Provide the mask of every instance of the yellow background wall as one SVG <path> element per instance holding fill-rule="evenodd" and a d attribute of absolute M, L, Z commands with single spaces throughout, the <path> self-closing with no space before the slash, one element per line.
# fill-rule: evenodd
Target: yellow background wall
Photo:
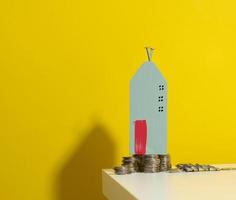
<path fill-rule="evenodd" d="M 0 200 L 71 200 L 82 199 L 101 200 L 100 168 L 108 168 L 120 162 L 122 156 L 128 154 L 129 112 L 129 80 L 141 64 L 147 59 L 143 47 L 148 44 L 155 48 L 154 60 L 167 79 L 169 86 L 169 149 L 173 162 L 236 163 L 236 128 L 235 124 L 236 102 L 235 86 L 236 62 L 235 56 L 236 44 L 236 3 L 232 0 L 179 0 L 121 1 L 43 0 L 38 1 L 22 0 L 0 1 L 0 161 Z"/>

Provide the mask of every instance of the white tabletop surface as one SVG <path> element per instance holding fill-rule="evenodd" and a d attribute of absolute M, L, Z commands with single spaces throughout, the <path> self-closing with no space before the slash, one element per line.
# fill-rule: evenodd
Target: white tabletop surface
<path fill-rule="evenodd" d="M 149 200 L 236 200 L 236 170 L 227 171 L 197 172 L 188 173 L 184 172 L 178 173 L 170 173 L 166 172 L 154 173 L 137 173 L 126 175 L 115 175 L 113 170 L 103 170 L 103 191 L 104 195 L 108 197 L 108 200 L 119 199 L 119 194 L 122 194 L 122 200 L 128 199 Z M 236 167 L 236 164 L 227 164 L 225 165 L 213 165 L 220 167 Z M 112 182 L 105 183 L 110 178 Z M 128 194 L 126 199 L 125 194 Z M 118 198 L 114 197 L 116 194 Z M 111 192 L 109 191 L 114 190 Z"/>

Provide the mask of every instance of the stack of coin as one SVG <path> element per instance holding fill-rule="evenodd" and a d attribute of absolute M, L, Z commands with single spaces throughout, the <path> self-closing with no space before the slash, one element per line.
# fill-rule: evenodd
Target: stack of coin
<path fill-rule="evenodd" d="M 163 155 L 159 155 L 160 161 L 160 171 L 167 171 L 171 169 L 171 163 L 169 154 L 161 154 Z"/>
<path fill-rule="evenodd" d="M 207 171 L 219 171 L 220 169 L 216 167 L 209 165 L 205 165 L 195 164 L 195 165 L 190 163 L 188 164 L 178 164 L 176 165 L 177 169 L 178 169 L 185 172 L 192 172 Z"/>
<path fill-rule="evenodd" d="M 134 154 L 133 156 L 123 157 L 122 164 L 121 166 L 117 167 L 114 168 L 115 172 L 115 173 L 120 175 L 133 173 L 138 172 L 153 173 L 163 171 L 167 171 L 171 169 L 171 167 L 170 156 L 167 154 L 157 155 L 159 154 L 148 154 L 142 155 Z"/>
<path fill-rule="evenodd" d="M 137 167 L 136 160 L 134 157 L 128 156 L 130 157 L 123 157 L 122 164 L 122 166 L 126 168 L 127 172 L 128 173 L 132 173 L 136 172 Z"/>
<path fill-rule="evenodd" d="M 114 167 L 115 174 L 119 175 L 123 175 L 127 174 L 127 169 L 125 167 L 121 166 L 117 167 Z"/>
<path fill-rule="evenodd" d="M 135 159 L 136 172 L 143 172 L 143 155 L 138 154 L 134 154 L 133 156 Z"/>
<path fill-rule="evenodd" d="M 160 170 L 160 160 L 158 155 L 156 154 L 147 154 L 143 156 L 143 171 L 146 173 L 152 173 L 159 172 Z"/>

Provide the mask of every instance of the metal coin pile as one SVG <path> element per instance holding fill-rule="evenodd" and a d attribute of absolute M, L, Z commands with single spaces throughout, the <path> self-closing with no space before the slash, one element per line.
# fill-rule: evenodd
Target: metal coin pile
<path fill-rule="evenodd" d="M 146 173 L 152 173 L 159 172 L 160 170 L 160 160 L 158 155 L 154 154 L 147 154 L 143 156 L 143 171 Z"/>
<path fill-rule="evenodd" d="M 219 171 L 220 169 L 216 167 L 209 165 L 192 164 L 188 163 L 190 164 L 178 164 L 176 165 L 177 169 L 178 169 L 185 172 L 192 172 L 207 171 Z"/>
<path fill-rule="evenodd" d="M 123 175 L 127 174 L 127 169 L 125 167 L 121 166 L 117 167 L 114 167 L 115 174 L 119 175 Z"/>
<path fill-rule="evenodd" d="M 171 162 L 169 154 L 161 154 L 163 155 L 159 155 L 160 161 L 160 171 L 167 171 L 171 169 Z"/>
<path fill-rule="evenodd" d="M 170 156 L 168 154 L 164 155 L 152 154 L 139 155 L 135 154 L 136 155 L 125 157 L 123 157 L 122 164 L 121 166 L 117 167 L 114 168 L 115 172 L 115 173 L 120 175 L 133 173 L 138 172 L 153 173 L 157 172 L 166 171 L 170 170 L 171 168 Z"/>
<path fill-rule="evenodd" d="M 143 155 L 135 154 L 132 156 L 135 158 L 136 164 L 136 171 L 139 172 L 143 172 L 144 170 L 143 162 L 143 158 L 144 156 Z"/>
<path fill-rule="evenodd" d="M 137 168 L 136 159 L 133 157 L 123 157 L 122 164 L 122 166 L 126 168 L 127 172 L 128 173 L 132 173 L 136 172 Z"/>
<path fill-rule="evenodd" d="M 116 174 L 120 175 L 134 173 L 136 172 L 140 172 L 142 161 L 142 156 L 140 155 L 132 155 L 134 156 L 124 157 L 123 156 L 122 165 L 118 167 L 116 167 L 114 169 Z"/>

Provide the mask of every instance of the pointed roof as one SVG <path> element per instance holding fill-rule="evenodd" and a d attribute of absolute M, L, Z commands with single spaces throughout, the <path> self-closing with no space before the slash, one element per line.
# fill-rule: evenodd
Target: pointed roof
<path fill-rule="evenodd" d="M 144 63 L 143 63 L 134 75 L 132 79 L 131 80 L 131 81 L 139 79 L 137 80 L 139 80 L 143 77 L 149 77 L 151 79 L 155 79 L 166 82 L 165 78 L 164 77 L 161 73 L 160 71 L 152 61 L 148 61 Z"/>

